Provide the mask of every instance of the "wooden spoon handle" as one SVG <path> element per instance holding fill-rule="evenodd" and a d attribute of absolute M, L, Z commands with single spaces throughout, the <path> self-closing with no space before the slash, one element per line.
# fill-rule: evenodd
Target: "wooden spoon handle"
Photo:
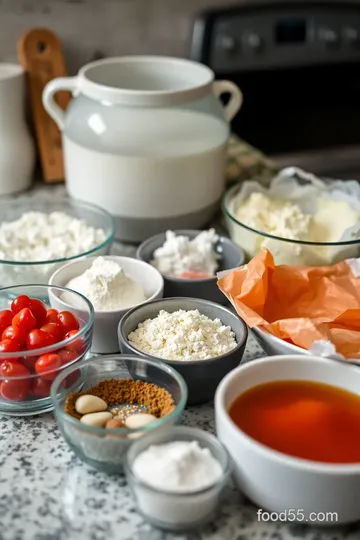
<path fill-rule="evenodd" d="M 56 35 L 47 29 L 32 29 L 21 36 L 18 42 L 18 60 L 26 72 L 36 136 L 44 179 L 48 183 L 64 181 L 64 169 L 61 133 L 55 123 L 44 109 L 42 102 L 42 95 L 45 85 L 54 78 L 66 76 L 65 64 L 60 41 Z M 57 93 L 56 100 L 60 107 L 66 109 L 70 99 L 70 93 L 65 91 Z"/>

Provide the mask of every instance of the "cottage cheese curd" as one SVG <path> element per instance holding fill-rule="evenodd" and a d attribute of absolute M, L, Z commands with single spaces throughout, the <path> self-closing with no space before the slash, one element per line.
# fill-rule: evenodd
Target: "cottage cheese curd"
<path fill-rule="evenodd" d="M 234 215 L 237 220 L 255 230 L 275 237 L 298 241 L 323 243 L 323 244 L 339 242 L 346 229 L 360 224 L 360 213 L 355 210 L 346 202 L 323 196 L 319 196 L 316 200 L 316 209 L 313 215 L 305 213 L 298 204 L 282 199 L 270 198 L 261 192 L 254 192 L 246 199 L 238 203 L 234 202 Z M 332 246 L 317 246 L 305 245 L 281 241 L 248 231 L 231 223 L 230 228 L 233 239 L 246 250 L 249 256 L 253 257 L 259 250 L 266 248 L 273 254 L 276 264 L 318 265 L 331 264 L 336 261 L 336 256 L 338 252 L 333 250 Z M 341 259 L 347 258 L 342 254 L 337 256 Z"/>
<path fill-rule="evenodd" d="M 167 231 L 165 243 L 159 248 L 155 250 L 151 264 L 158 269 L 161 274 L 173 277 L 182 277 L 184 274 L 191 273 L 210 276 L 214 276 L 218 266 L 219 255 L 215 250 L 215 245 L 219 238 L 214 229 L 202 232 L 190 241 L 189 237 L 182 235 L 177 235 L 172 231 Z"/>
<path fill-rule="evenodd" d="M 129 334 L 128 339 L 130 344 L 138 350 L 153 356 L 170 360 L 183 360 L 187 361 L 208 359 L 226 354 L 237 346 L 234 333 L 230 327 L 223 325 L 219 319 L 213 320 L 202 314 L 197 310 L 179 310 L 172 313 L 161 310 L 156 318 L 146 320 L 138 325 L 137 329 Z"/>
<path fill-rule="evenodd" d="M 106 236 L 104 230 L 89 226 L 84 220 L 78 219 L 61 212 L 53 212 L 49 214 L 38 212 L 26 212 L 18 219 L 11 222 L 3 222 L 0 226 L 0 259 L 8 261 L 27 262 L 35 262 L 55 260 L 75 256 L 93 249 L 106 240 Z"/>
<path fill-rule="evenodd" d="M 277 199 L 271 199 L 262 193 L 253 193 L 251 196 L 238 206 L 235 216 L 237 220 L 252 228 L 262 232 L 283 238 L 287 238 L 295 240 L 304 240 L 309 237 L 311 220 L 311 216 L 303 213 L 299 206 L 290 202 Z"/>
<path fill-rule="evenodd" d="M 128 308 L 136 305 L 146 300 L 145 294 L 142 285 L 126 275 L 120 265 L 114 261 L 106 259 L 102 257 L 99 257 L 92 263 L 91 267 L 82 274 L 74 278 L 67 283 L 66 287 L 82 294 L 93 304 L 95 310 L 100 311 Z M 69 304 L 73 304 L 74 300 L 73 295 L 63 292 L 62 299 Z"/>

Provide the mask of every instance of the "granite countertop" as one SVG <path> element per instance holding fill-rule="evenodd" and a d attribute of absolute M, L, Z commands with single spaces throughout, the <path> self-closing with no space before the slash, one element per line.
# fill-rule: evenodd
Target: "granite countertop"
<path fill-rule="evenodd" d="M 215 522 L 202 530 L 188 535 L 173 535 L 151 528 L 136 511 L 132 497 L 123 477 L 113 477 L 97 471 L 82 463 L 67 446 L 58 429 L 51 413 L 40 416 L 23 418 L 9 417 L 0 417 L 0 540 L 210 540 L 290 540 L 294 539 L 319 540 L 360 540 L 360 525 L 333 528 L 310 528 L 301 524 L 267 523 L 258 521 L 256 508 L 242 498 L 233 485 L 229 485 L 218 517 Z M 214 430 L 214 412 L 212 403 L 204 405 L 186 408 L 183 417 L 183 423 L 210 431 Z M 262 351 L 250 335 L 243 361 L 248 361 L 263 355 Z M 51 197 L 63 195 L 63 185 L 40 190 L 42 195 Z M 129 255 L 133 254 L 134 247 L 116 244 L 113 252 Z M 30 195 L 36 197 L 40 194 L 37 189 Z"/>

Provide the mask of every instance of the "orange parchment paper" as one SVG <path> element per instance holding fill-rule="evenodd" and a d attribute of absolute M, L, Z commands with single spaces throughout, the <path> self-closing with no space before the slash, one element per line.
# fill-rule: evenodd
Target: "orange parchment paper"
<path fill-rule="evenodd" d="M 337 352 L 347 358 L 360 359 L 360 277 L 356 277 L 347 262 L 341 262 L 333 266 L 325 267 L 302 267 L 282 265 L 275 266 L 273 257 L 269 251 L 263 250 L 247 264 L 232 271 L 218 280 L 218 286 L 231 302 L 239 315 L 251 328 L 259 327 L 286 341 L 307 349 L 317 340 L 327 340 L 333 343 Z"/>

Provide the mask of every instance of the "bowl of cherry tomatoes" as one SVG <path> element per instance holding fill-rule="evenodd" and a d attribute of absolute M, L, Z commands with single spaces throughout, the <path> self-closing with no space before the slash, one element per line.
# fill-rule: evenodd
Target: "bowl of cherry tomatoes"
<path fill-rule="evenodd" d="M 25 285 L 0 289 L 0 414 L 22 416 L 45 413 L 53 409 L 50 397 L 50 389 L 52 382 L 63 369 L 87 357 L 91 345 L 94 319 L 94 311 L 91 303 L 82 295 L 74 291 L 60 287 L 41 285 Z M 53 299 L 64 293 L 74 295 L 74 300 L 79 309 L 60 311 L 54 307 Z M 76 376 L 71 384 L 76 383 Z"/>

